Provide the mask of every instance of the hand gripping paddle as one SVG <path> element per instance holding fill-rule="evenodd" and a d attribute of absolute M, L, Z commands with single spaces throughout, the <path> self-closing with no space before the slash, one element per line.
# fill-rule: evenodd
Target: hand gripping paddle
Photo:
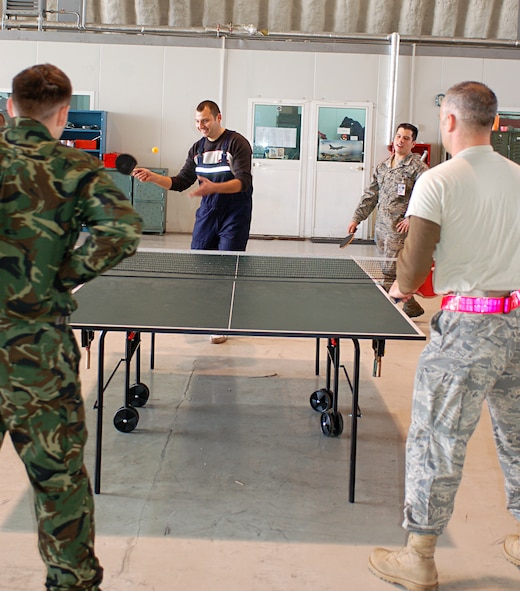
<path fill-rule="evenodd" d="M 137 161 L 134 157 L 129 154 L 119 154 L 116 159 L 115 162 L 116 169 L 121 173 L 125 175 L 130 175 L 136 166 L 137 165 Z"/>
<path fill-rule="evenodd" d="M 344 238 L 340 241 L 339 248 L 344 248 L 350 244 L 353 240 L 355 235 L 356 234 L 353 233 L 349 234 Z"/>

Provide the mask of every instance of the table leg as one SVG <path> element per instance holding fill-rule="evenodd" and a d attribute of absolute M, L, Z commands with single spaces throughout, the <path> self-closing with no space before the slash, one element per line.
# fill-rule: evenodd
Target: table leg
<path fill-rule="evenodd" d="M 355 499 L 356 462 L 357 448 L 357 425 L 358 413 L 359 391 L 360 365 L 360 347 L 358 339 L 352 339 L 354 346 L 354 372 L 352 388 L 351 432 L 350 468 L 349 485 L 349 502 L 354 503 Z"/>
<path fill-rule="evenodd" d="M 94 480 L 94 490 L 96 494 L 100 494 L 101 480 L 102 441 L 103 421 L 104 395 L 104 356 L 106 331 L 101 331 L 99 338 L 98 355 L 98 377 L 97 400 L 96 404 L 97 408 L 96 441 L 95 465 Z"/>
<path fill-rule="evenodd" d="M 359 410 L 359 390 L 360 368 L 360 347 L 358 339 L 352 338 L 354 347 L 353 378 L 351 380 L 345 366 L 341 365 L 340 354 L 340 338 L 329 338 L 327 346 L 327 371 L 326 386 L 332 395 L 332 409 L 322 414 L 322 431 L 324 417 L 327 427 L 331 424 L 337 427 L 337 429 L 333 427 L 327 434 L 334 436 L 340 435 L 342 430 L 342 421 L 337 423 L 335 417 L 340 418 L 338 410 L 339 386 L 339 374 L 342 367 L 352 395 L 351 420 L 351 434 L 350 453 L 349 476 L 349 502 L 354 503 L 355 499 L 356 464 L 357 456 L 357 422 L 360 415 Z M 331 383 L 334 385 L 330 390 Z"/>

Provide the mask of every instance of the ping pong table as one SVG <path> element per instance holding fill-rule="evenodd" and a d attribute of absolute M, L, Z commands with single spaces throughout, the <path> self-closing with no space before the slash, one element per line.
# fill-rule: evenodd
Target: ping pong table
<path fill-rule="evenodd" d="M 316 374 L 319 372 L 319 338 L 327 339 L 327 373 L 325 387 L 311 394 L 310 405 L 320 414 L 322 433 L 328 436 L 340 436 L 343 430 L 343 420 L 338 408 L 338 397 L 340 368 L 345 372 L 352 395 L 349 491 L 349 502 L 354 502 L 360 366 L 360 339 L 372 339 L 375 358 L 374 373 L 383 353 L 385 340 L 425 340 L 425 335 L 392 301 L 375 279 L 374 265 L 381 267 L 381 260 L 365 257 L 362 261 L 344 257 L 277 256 L 215 251 L 186 251 L 142 249 L 93 281 L 81 286 L 75 293 L 80 308 L 71 316 L 71 326 L 82 331 L 82 344 L 89 347 L 95 331 L 100 331 L 98 350 L 97 419 L 94 490 L 100 493 L 104 392 L 112 377 L 105 383 L 104 343 L 107 332 L 116 331 L 125 332 L 125 403 L 114 415 L 114 424 L 119 431 L 130 432 L 136 428 L 139 418 L 137 408 L 145 405 L 149 396 L 148 387 L 140 382 L 140 333 L 152 333 L 152 366 L 155 333 L 218 334 L 234 336 L 305 337 L 316 339 Z M 340 340 L 349 338 L 354 346 L 352 379 L 340 359 Z M 135 358 L 137 383 L 130 387 L 130 361 Z M 372 262 L 372 269 L 367 272 L 367 262 Z"/>

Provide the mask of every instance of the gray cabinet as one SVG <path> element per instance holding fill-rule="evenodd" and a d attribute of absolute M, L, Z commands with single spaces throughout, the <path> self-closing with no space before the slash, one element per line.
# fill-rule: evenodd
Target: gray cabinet
<path fill-rule="evenodd" d="M 107 171 L 115 183 L 122 191 L 132 203 L 135 209 L 141 216 L 144 222 L 143 232 L 163 234 L 166 228 L 166 202 L 167 190 L 160 187 L 151 182 L 143 183 L 131 176 L 122 174 L 114 169 L 107 169 Z M 150 168 L 152 171 L 162 175 L 168 175 L 168 169 L 160 168 Z"/>
<path fill-rule="evenodd" d="M 144 183 L 132 177 L 133 179 L 133 204 L 135 209 L 142 217 L 145 222 L 145 231 L 148 232 L 163 234 L 165 232 L 166 216 L 166 202 L 167 190 L 158 186 L 153 183 Z M 151 168 L 150 170 L 161 175 L 167 175 L 169 170 L 160 168 Z"/>
<path fill-rule="evenodd" d="M 517 163 L 520 163 L 520 130 L 516 129 L 508 131 L 492 131 L 491 140 L 492 145 L 495 151 Z"/>
<path fill-rule="evenodd" d="M 132 201 L 133 185 L 133 178 L 129 175 L 124 175 L 120 173 L 114 169 L 107 169 L 107 172 L 116 186 L 125 194 L 129 201 Z"/>

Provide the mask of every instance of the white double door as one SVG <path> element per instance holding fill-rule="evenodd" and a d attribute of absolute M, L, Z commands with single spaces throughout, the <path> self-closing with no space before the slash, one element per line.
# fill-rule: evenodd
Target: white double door
<path fill-rule="evenodd" d="M 253 145 L 253 212 L 251 235 L 317 238 L 338 238 L 344 235 L 370 175 L 370 141 L 373 108 L 371 103 L 336 103 L 320 101 L 284 101 L 256 99 L 250 101 L 249 135 Z M 367 238 L 368 228 L 362 223 L 357 236 Z"/>

